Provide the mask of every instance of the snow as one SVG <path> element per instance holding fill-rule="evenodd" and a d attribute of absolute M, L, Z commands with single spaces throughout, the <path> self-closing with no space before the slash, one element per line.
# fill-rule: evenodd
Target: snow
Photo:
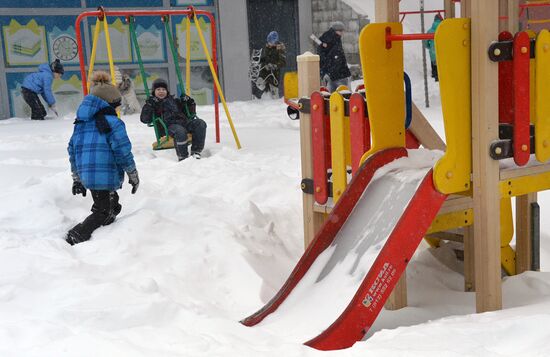
<path fill-rule="evenodd" d="M 201 161 L 190 159 L 178 163 L 172 150 L 152 151 L 153 131 L 140 123 L 137 115 L 124 117 L 133 146 L 142 185 L 134 196 L 126 182 L 120 193 L 123 209 L 115 224 L 96 230 L 91 241 L 71 247 L 63 241 L 66 231 L 90 213 L 91 197 L 72 196 L 66 145 L 72 131 L 73 116 L 39 122 L 16 118 L 0 121 L 0 340 L 0 356 L 14 357 L 105 356 L 268 356 L 550 356 L 548 327 L 550 323 L 549 220 L 550 197 L 547 192 L 538 194 L 541 212 L 541 272 L 528 272 L 503 279 L 503 310 L 475 315 L 475 294 L 464 290 L 462 263 L 455 258 L 452 243 L 433 251 L 423 242 L 407 268 L 408 307 L 397 311 L 383 310 L 365 340 L 344 351 L 320 352 L 304 346 L 297 333 L 278 330 L 267 319 L 261 326 L 247 328 L 238 321 L 258 310 L 279 290 L 303 252 L 302 202 L 298 121 L 289 121 L 282 101 L 266 100 L 228 103 L 243 149 L 237 151 L 227 121 L 222 113 L 221 144 L 215 144 L 212 106 L 199 107 L 199 114 L 209 125 L 205 155 Z M 437 84 L 430 81 L 431 108 L 424 108 L 419 53 L 406 47 L 407 66 L 414 84 L 414 100 L 441 135 L 443 130 Z M 422 154 L 411 150 L 409 159 L 384 168 L 394 187 L 411 184 L 411 178 L 418 176 L 440 153 Z M 338 303 L 336 288 L 310 297 L 306 288 L 296 298 L 303 305 L 320 301 L 312 322 L 330 321 Z M 271 317 L 285 319 L 285 326 L 304 325 L 309 321 L 289 306 L 293 312 Z M 343 254 L 344 264 L 334 265 L 330 283 L 350 269 L 356 257 Z M 319 275 L 321 266 L 309 272 Z M 345 287 L 350 280 L 338 282 Z"/>

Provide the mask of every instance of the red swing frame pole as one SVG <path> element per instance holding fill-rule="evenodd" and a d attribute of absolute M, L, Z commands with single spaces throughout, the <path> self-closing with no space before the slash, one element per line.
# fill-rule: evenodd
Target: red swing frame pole
<path fill-rule="evenodd" d="M 213 14 L 210 12 L 196 9 L 190 6 L 188 9 L 182 10 L 123 10 L 107 11 L 103 10 L 91 11 L 87 11 L 79 14 L 75 22 L 75 31 L 78 51 L 80 71 L 81 75 L 83 94 L 84 96 L 88 94 L 87 83 L 87 77 L 83 47 L 81 23 L 84 18 L 91 17 L 120 16 L 122 17 L 131 16 L 156 16 L 179 15 L 190 17 L 194 15 L 201 15 L 205 16 L 209 19 L 211 28 L 211 40 L 212 62 L 216 76 L 218 76 L 217 51 L 217 43 L 215 21 Z M 215 85 L 214 87 L 214 99 L 215 121 L 216 144 L 220 142 L 219 119 L 219 94 Z"/>
<path fill-rule="evenodd" d="M 430 40 L 434 39 L 435 35 L 434 33 L 418 34 L 391 34 L 391 27 L 386 27 L 386 49 L 391 49 L 393 41 L 400 41 L 423 40 Z"/>

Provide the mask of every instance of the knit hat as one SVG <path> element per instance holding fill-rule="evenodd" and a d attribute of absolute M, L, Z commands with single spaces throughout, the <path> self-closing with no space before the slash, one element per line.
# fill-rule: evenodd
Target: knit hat
<path fill-rule="evenodd" d="M 158 88 L 163 88 L 169 91 L 168 89 L 168 85 L 167 81 L 161 78 L 158 78 L 153 81 L 152 88 L 153 93 Z"/>
<path fill-rule="evenodd" d="M 103 71 L 98 71 L 93 74 L 91 80 L 92 81 L 90 93 L 91 94 L 104 100 L 110 104 L 120 104 L 122 97 L 120 91 L 111 83 L 111 79 L 109 74 Z"/>
<path fill-rule="evenodd" d="M 277 31 L 272 31 L 268 34 L 267 39 L 267 43 L 272 44 L 274 44 L 279 41 L 279 36 Z"/>
<path fill-rule="evenodd" d="M 344 23 L 340 21 L 335 21 L 331 26 L 331 28 L 335 31 L 345 31 L 345 27 Z"/>
<path fill-rule="evenodd" d="M 61 74 L 62 76 L 64 73 L 64 69 L 62 64 L 61 64 L 59 59 L 56 59 L 55 61 L 50 64 L 50 69 L 51 67 L 52 72 Z"/>

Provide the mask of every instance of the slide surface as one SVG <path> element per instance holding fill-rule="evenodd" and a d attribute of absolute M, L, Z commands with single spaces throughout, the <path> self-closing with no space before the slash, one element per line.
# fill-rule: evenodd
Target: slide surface
<path fill-rule="evenodd" d="M 242 321 L 245 326 L 257 325 L 273 334 L 284 335 L 317 349 L 328 350 L 347 348 L 363 337 L 373 323 L 446 197 L 435 190 L 430 167 L 425 165 L 423 169 L 408 161 L 401 160 L 393 163 L 396 159 L 407 157 L 407 149 L 400 148 L 384 150 L 374 155 L 363 164 L 334 208 L 321 229 L 302 257 L 281 289 L 262 309 Z"/>

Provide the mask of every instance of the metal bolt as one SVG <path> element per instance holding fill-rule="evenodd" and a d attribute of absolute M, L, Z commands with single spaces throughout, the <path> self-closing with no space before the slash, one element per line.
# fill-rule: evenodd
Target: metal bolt
<path fill-rule="evenodd" d="M 357 106 L 353 106 L 352 111 L 353 113 L 354 111 L 354 113 L 358 111 L 358 107 Z"/>
<path fill-rule="evenodd" d="M 467 46 L 468 45 L 468 41 L 467 40 L 463 40 L 463 46 Z"/>
<path fill-rule="evenodd" d="M 496 147 L 494 151 L 495 151 L 495 154 L 500 155 L 502 152 L 502 148 L 500 147 Z"/>
<path fill-rule="evenodd" d="M 446 178 L 449 179 L 450 179 L 454 176 L 453 175 L 452 171 L 448 171 L 446 174 Z"/>
<path fill-rule="evenodd" d="M 339 110 L 338 106 L 334 105 L 336 106 L 333 106 L 332 110 L 335 112 L 337 112 Z"/>
<path fill-rule="evenodd" d="M 313 105 L 313 110 L 317 110 L 319 106 L 316 104 Z"/>
<path fill-rule="evenodd" d="M 548 145 L 548 140 L 543 140 L 543 144 L 542 142 L 544 148 L 548 147 L 549 143 Z"/>
<path fill-rule="evenodd" d="M 321 189 L 318 185 L 316 188 L 316 192 L 320 192 L 321 190 Z"/>
<path fill-rule="evenodd" d="M 528 146 L 525 144 L 524 143 L 521 147 L 522 152 L 523 151 L 527 151 L 528 150 Z"/>
<path fill-rule="evenodd" d="M 494 55 L 496 56 L 500 56 L 501 52 L 502 51 L 498 48 L 495 48 L 494 51 Z"/>
<path fill-rule="evenodd" d="M 521 47 L 521 52 L 522 54 L 526 54 L 528 52 L 527 47 Z"/>

